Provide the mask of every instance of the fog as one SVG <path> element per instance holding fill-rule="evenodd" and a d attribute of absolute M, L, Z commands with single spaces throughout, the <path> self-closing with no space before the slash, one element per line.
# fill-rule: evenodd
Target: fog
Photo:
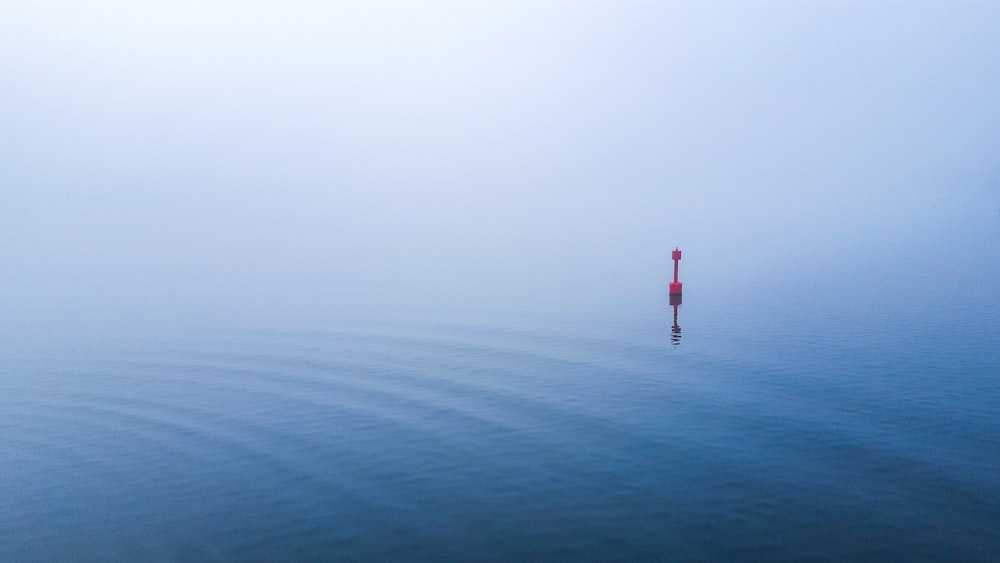
<path fill-rule="evenodd" d="M 953 275 L 969 260 L 997 262 L 1000 226 L 1000 2 L 238 2 L 234 1 L 60 2 L 5 0 L 0 6 L 0 289 L 5 307 L 119 303 L 132 307 L 216 303 L 375 304 L 488 302 L 570 309 L 610 295 L 650 295 L 665 289 L 673 247 L 685 250 L 682 272 L 687 289 L 731 293 L 777 278 L 812 284 L 836 276 L 877 276 L 880 264 L 895 264 L 885 274 Z M 968 281 L 989 289 L 996 280 Z"/>

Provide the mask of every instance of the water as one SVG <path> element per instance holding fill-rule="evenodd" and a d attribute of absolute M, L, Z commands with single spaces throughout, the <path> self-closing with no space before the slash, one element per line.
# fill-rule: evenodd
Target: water
<path fill-rule="evenodd" d="M 314 310 L 278 314 L 188 312 L 124 314 L 61 311 L 8 317 L 0 351 L 0 561 L 489 560 L 988 560 L 1000 557 L 1000 455 L 997 308 L 991 295 L 891 296 L 875 288 L 848 296 L 813 287 L 749 293 L 742 297 L 716 295 L 688 279 L 676 323 L 663 293 L 645 295 L 646 305 L 603 316 L 558 312 L 429 314 Z"/>

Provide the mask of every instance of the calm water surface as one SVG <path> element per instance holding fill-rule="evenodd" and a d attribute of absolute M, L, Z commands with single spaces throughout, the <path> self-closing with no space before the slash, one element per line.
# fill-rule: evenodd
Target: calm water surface
<path fill-rule="evenodd" d="M 987 560 L 1000 558 L 1000 366 L 995 305 L 986 297 L 888 298 L 875 293 L 853 298 L 809 291 L 755 295 L 739 301 L 715 302 L 689 284 L 676 324 L 664 294 L 650 297 L 650 307 L 616 315 L 458 315 L 436 319 L 420 314 L 344 315 L 314 311 L 300 316 L 100 315 L 64 312 L 9 318 L 0 343 L 0 561 L 489 560 Z"/>

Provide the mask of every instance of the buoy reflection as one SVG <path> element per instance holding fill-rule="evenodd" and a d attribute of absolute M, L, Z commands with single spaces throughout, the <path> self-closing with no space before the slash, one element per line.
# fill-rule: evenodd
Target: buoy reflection
<path fill-rule="evenodd" d="M 681 334 L 681 328 L 678 323 L 678 309 L 682 302 L 682 296 L 679 294 L 669 295 L 669 303 L 673 310 L 673 325 L 671 329 L 671 343 L 676 346 L 680 344 Z"/>

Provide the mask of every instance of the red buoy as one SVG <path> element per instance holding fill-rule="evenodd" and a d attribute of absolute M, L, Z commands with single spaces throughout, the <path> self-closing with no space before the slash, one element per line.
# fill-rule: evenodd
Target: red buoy
<path fill-rule="evenodd" d="M 678 267 L 681 256 L 681 251 L 675 247 L 675 249 L 672 253 L 672 258 L 674 262 L 674 279 L 669 285 L 669 295 L 673 296 L 675 295 L 680 296 L 682 293 L 682 283 L 678 281 Z"/>

